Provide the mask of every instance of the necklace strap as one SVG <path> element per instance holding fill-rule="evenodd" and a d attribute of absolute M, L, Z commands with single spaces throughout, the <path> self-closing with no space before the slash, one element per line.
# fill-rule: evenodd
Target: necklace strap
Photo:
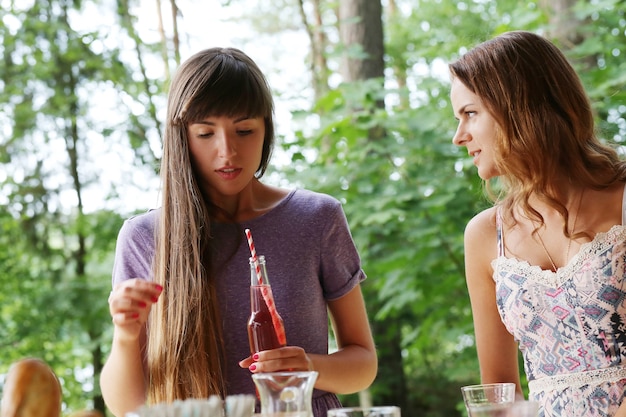
<path fill-rule="evenodd" d="M 556 266 L 545 244 L 544 243 L 540 233 L 537 230 L 537 236 L 539 240 L 540 245 L 543 249 L 551 264 L 552 268 L 553 271 L 556 272 L 558 268 Z"/>
<path fill-rule="evenodd" d="M 576 213 L 575 213 L 573 225 L 571 231 L 569 231 L 570 236 L 569 237 L 565 259 L 565 263 L 569 261 L 569 256 L 572 240 L 572 236 L 575 232 L 576 230 L 577 220 L 585 190 L 584 187 L 582 191 L 581 191 L 577 207 Z"/>
<path fill-rule="evenodd" d="M 622 225 L 626 225 L 626 182 L 624 185 L 624 189 L 622 201 Z"/>
<path fill-rule="evenodd" d="M 572 227 L 568 232 L 569 234 L 567 247 L 564 260 L 564 264 L 567 264 L 569 261 L 569 255 L 573 238 L 572 237 L 576 230 L 578 215 L 579 214 L 585 189 L 583 188 L 580 194 L 576 210 L 574 214 L 574 219 Z M 558 269 L 543 240 L 540 232 L 538 229 L 536 234 L 538 238 L 538 242 L 544 251 L 547 257 L 551 264 L 553 270 L 555 273 Z M 535 222 L 531 220 L 534 223 Z"/>
<path fill-rule="evenodd" d="M 505 255 L 504 239 L 503 234 L 503 223 L 501 211 L 501 207 L 499 205 L 496 209 L 496 221 L 497 241 L 498 257 L 501 257 Z"/>

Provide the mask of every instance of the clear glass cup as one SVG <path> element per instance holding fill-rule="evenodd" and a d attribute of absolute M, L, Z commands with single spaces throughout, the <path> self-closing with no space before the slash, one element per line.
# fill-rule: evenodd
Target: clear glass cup
<path fill-rule="evenodd" d="M 494 383 L 492 384 L 481 384 L 461 387 L 463 398 L 469 417 L 508 417 L 508 413 L 515 399 L 515 383 Z"/>
<path fill-rule="evenodd" d="M 399 407 L 395 406 L 376 406 L 372 407 L 357 407 L 345 408 L 331 409 L 327 411 L 327 417 L 401 417 L 401 411 Z"/>
<path fill-rule="evenodd" d="M 252 378 L 259 394 L 261 405 L 261 411 L 260 415 L 264 417 L 276 416 L 287 417 L 313 417 L 312 406 L 312 396 L 314 385 L 318 375 L 317 371 L 302 372 L 285 372 L 263 373 L 253 374 Z"/>

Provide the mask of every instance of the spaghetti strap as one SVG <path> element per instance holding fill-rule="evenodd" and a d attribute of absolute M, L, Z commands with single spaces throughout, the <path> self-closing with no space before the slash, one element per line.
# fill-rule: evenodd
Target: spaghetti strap
<path fill-rule="evenodd" d="M 500 207 L 496 207 L 496 223 L 497 239 L 498 253 L 498 257 L 500 257 L 504 256 L 504 247 L 503 236 L 502 219 Z"/>
<path fill-rule="evenodd" d="M 626 225 L 626 184 L 625 182 L 624 189 L 624 190 L 622 202 L 622 225 Z"/>

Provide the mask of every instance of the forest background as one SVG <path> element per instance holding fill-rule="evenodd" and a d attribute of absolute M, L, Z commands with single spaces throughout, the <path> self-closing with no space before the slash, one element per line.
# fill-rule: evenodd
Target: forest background
<path fill-rule="evenodd" d="M 626 135 L 626 0 L 573 1 L 453 0 L 221 0 L 198 24 L 208 26 L 218 15 L 242 30 L 234 45 L 249 53 L 269 76 L 280 111 L 276 167 L 266 174 L 268 181 L 289 187 L 300 186 L 332 195 L 342 201 L 367 274 L 363 287 L 379 354 L 380 372 L 368 392 L 341 397 L 346 405 L 363 402 L 400 405 L 404 416 L 445 417 L 464 415 L 459 386 L 479 381 L 469 303 L 464 278 L 462 238 L 466 221 L 488 204 L 470 158 L 450 143 L 456 126 L 448 99 L 449 82 L 446 65 L 475 44 L 507 30 L 531 30 L 556 41 L 578 69 L 594 105 L 601 138 L 622 148 Z M 0 340 L 0 385 L 11 362 L 30 355 L 46 359 L 63 382 L 64 413 L 93 408 L 105 411 L 97 381 L 111 342 L 112 327 L 107 305 L 116 235 L 125 217 L 158 206 L 158 170 L 166 91 L 171 74 L 189 52 L 194 4 L 206 11 L 207 0 L 168 0 L 0 0 Z M 297 70 L 295 78 L 284 75 L 292 64 Z M 211 37 L 200 41 L 207 47 L 217 42 Z"/>

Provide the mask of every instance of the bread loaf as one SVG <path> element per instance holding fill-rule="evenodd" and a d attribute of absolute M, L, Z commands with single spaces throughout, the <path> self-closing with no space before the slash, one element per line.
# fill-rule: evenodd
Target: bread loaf
<path fill-rule="evenodd" d="M 7 375 L 3 390 L 0 417 L 59 417 L 61 413 L 62 393 L 60 383 L 53 370 L 42 360 L 35 358 L 24 358 L 12 364 Z"/>

